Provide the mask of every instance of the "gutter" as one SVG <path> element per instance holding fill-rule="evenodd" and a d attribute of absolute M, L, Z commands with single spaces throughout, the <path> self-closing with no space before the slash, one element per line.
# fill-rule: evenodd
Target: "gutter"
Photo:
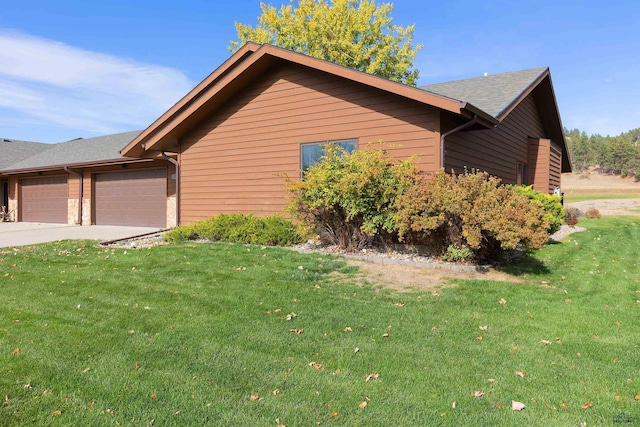
<path fill-rule="evenodd" d="M 474 114 L 473 118 L 468 122 L 464 123 L 461 125 L 442 134 L 440 138 L 440 168 L 445 168 L 445 149 L 444 151 L 445 143 L 445 138 L 450 135 L 471 126 L 476 123 L 478 119 L 478 115 Z"/>
<path fill-rule="evenodd" d="M 79 177 L 79 191 L 78 198 L 77 217 L 76 224 L 82 225 L 83 201 L 83 173 L 71 170 L 68 165 L 63 168 L 67 173 L 73 173 Z"/>
<path fill-rule="evenodd" d="M 176 171 L 176 227 L 180 224 L 180 168 L 179 162 L 171 157 L 167 155 L 165 151 L 161 152 L 163 158 L 174 164 Z"/>

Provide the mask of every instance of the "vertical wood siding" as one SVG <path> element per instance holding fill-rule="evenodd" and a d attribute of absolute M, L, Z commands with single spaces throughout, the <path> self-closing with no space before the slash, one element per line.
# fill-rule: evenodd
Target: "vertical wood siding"
<path fill-rule="evenodd" d="M 459 132 L 447 137 L 445 144 L 445 167 L 447 171 L 453 170 L 458 173 L 463 172 L 465 167 L 469 170 L 474 169 L 485 171 L 500 178 L 506 183 L 512 184 L 516 183 L 518 163 L 529 163 L 529 150 L 528 137 L 540 138 L 545 136 L 539 115 L 532 95 L 528 95 L 495 129 Z"/>
<path fill-rule="evenodd" d="M 258 215 L 281 212 L 286 204 L 285 175 L 298 179 L 300 171 L 300 144 L 335 140 L 358 139 L 358 149 L 366 149 L 369 142 L 383 140 L 392 156 L 403 158 L 420 153 L 419 166 L 427 172 L 438 168 L 440 119 L 438 110 L 412 101 L 299 66 L 291 65 L 272 71 L 249 86 L 190 132 L 181 140 L 181 223 L 188 223 L 221 213 L 252 212 Z"/>

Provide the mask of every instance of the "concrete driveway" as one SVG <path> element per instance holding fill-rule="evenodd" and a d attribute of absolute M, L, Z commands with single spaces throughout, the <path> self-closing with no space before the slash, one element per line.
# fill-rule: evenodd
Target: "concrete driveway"
<path fill-rule="evenodd" d="M 14 222 L 0 222 L 0 247 L 10 247 L 28 245 L 68 239 L 93 239 L 102 241 L 119 239 L 159 231 L 159 228 L 143 227 L 105 226 L 91 225 L 93 226 L 80 226 L 76 225 Z"/>

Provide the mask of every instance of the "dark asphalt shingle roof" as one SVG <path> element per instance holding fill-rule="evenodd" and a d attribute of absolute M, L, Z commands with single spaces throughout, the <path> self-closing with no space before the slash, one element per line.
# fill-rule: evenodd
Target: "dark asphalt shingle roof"
<path fill-rule="evenodd" d="M 15 139 L 2 138 L 0 141 L 0 170 L 4 169 L 10 164 L 27 158 L 42 152 L 52 147 L 51 145 L 37 142 L 14 140 Z"/>
<path fill-rule="evenodd" d="M 51 147 L 43 152 L 36 154 L 0 168 L 7 171 L 76 164 L 89 163 L 109 160 L 126 159 L 120 155 L 119 151 L 135 138 L 142 131 L 133 131 L 122 133 L 84 139 L 78 139 L 60 143 L 46 145 Z"/>
<path fill-rule="evenodd" d="M 423 86 L 419 88 L 442 96 L 469 103 L 496 118 L 500 118 L 501 114 L 547 70 L 547 67 L 504 73 Z"/>

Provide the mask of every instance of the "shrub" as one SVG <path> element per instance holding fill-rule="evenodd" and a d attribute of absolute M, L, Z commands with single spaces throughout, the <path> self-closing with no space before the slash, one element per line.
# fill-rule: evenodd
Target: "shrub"
<path fill-rule="evenodd" d="M 561 202 L 561 197 L 556 195 L 547 194 L 534 190 L 532 186 L 513 186 L 514 190 L 520 194 L 527 197 L 535 203 L 540 203 L 546 212 L 545 216 L 549 223 L 548 234 L 553 234 L 559 229 L 565 217 L 565 212 Z"/>
<path fill-rule="evenodd" d="M 500 180 L 485 173 L 465 173 L 461 175 L 448 175 L 441 169 L 431 180 L 422 185 L 414 185 L 396 199 L 396 218 L 400 238 L 410 241 L 427 245 L 434 254 L 443 255 L 450 246 L 457 248 L 469 248 L 476 260 L 496 259 L 503 250 L 514 249 L 520 246 L 539 248 L 546 242 L 548 235 L 546 231 L 549 226 L 545 211 L 540 203 L 532 203 L 525 197 L 500 184 Z"/>
<path fill-rule="evenodd" d="M 474 254 L 472 250 L 467 247 L 459 248 L 453 245 L 449 245 L 446 252 L 443 256 L 443 259 L 447 261 L 458 262 L 466 262 L 472 259 Z"/>
<path fill-rule="evenodd" d="M 600 219 L 601 217 L 601 215 L 598 209 L 594 207 L 590 207 L 585 213 L 586 216 L 591 219 Z"/>
<path fill-rule="evenodd" d="M 565 209 L 566 214 L 565 219 L 566 224 L 572 227 L 578 224 L 579 220 L 578 217 L 579 217 L 581 213 L 578 208 L 569 207 Z"/>
<path fill-rule="evenodd" d="M 174 242 L 178 241 L 202 239 L 234 243 L 276 246 L 288 246 L 302 241 L 302 235 L 297 227 L 290 221 L 278 215 L 257 218 L 250 214 L 222 214 L 202 221 L 197 221 L 192 224 L 178 227 L 166 233 L 165 240 Z"/>
<path fill-rule="evenodd" d="M 361 249 L 376 243 L 385 243 L 397 229 L 394 212 L 397 196 L 419 181 L 419 170 L 412 160 L 394 161 L 384 149 L 359 150 L 348 154 L 339 146 L 328 145 L 325 157 L 319 162 L 305 171 L 302 181 L 288 180 L 288 192 L 290 197 L 289 212 L 317 233 L 323 241 L 340 246 L 345 249 Z"/>

